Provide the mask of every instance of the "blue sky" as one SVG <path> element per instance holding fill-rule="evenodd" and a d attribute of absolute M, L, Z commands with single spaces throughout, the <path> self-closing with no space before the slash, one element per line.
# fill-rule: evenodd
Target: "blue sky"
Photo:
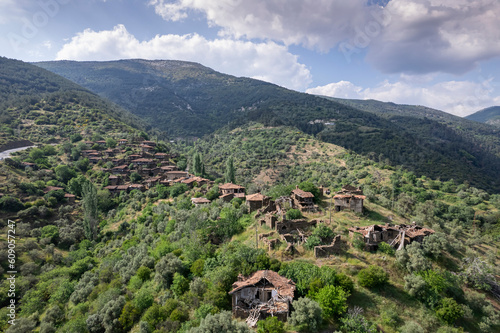
<path fill-rule="evenodd" d="M 497 19 L 500 15 L 500 1 L 493 0 L 251 0 L 0 0 L 0 41 L 2 56 L 32 62 L 46 60 L 113 60 L 131 58 L 188 60 L 197 62 L 224 73 L 261 79 L 295 90 L 344 98 L 373 99 L 398 103 L 424 105 L 462 116 L 492 105 L 500 105 L 500 42 L 500 26 Z"/>

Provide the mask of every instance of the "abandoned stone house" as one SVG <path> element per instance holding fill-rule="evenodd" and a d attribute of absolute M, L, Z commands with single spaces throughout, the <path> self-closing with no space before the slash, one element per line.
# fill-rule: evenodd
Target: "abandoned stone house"
<path fill-rule="evenodd" d="M 362 190 L 349 185 L 346 185 L 333 197 L 334 201 L 334 208 L 336 212 L 346 209 L 359 213 L 363 213 L 363 203 L 366 198 L 363 194 Z"/>
<path fill-rule="evenodd" d="M 211 201 L 205 198 L 201 197 L 197 198 L 191 198 L 191 202 L 196 206 L 207 204 L 210 204 L 211 202 Z"/>
<path fill-rule="evenodd" d="M 222 196 L 229 195 L 227 194 L 232 194 L 235 196 L 233 197 L 245 198 L 245 187 L 231 183 L 227 183 L 219 186 L 219 192 L 220 190 Z"/>
<path fill-rule="evenodd" d="M 246 202 L 249 207 L 250 212 L 252 212 L 267 206 L 270 204 L 270 197 L 263 195 L 260 193 L 256 193 L 251 195 L 246 196 Z"/>
<path fill-rule="evenodd" d="M 293 207 L 301 210 L 302 211 L 314 211 L 315 209 L 314 201 L 314 196 L 311 192 L 307 192 L 300 189 L 299 189 L 297 185 L 296 189 L 293 190 L 291 195 Z"/>
<path fill-rule="evenodd" d="M 372 251 L 376 251 L 380 242 L 385 242 L 392 246 L 393 248 L 402 249 L 413 241 L 422 242 L 425 237 L 434 233 L 434 230 L 422 227 L 415 224 L 407 225 L 403 224 L 399 225 L 392 225 L 387 223 L 384 225 L 374 225 L 363 227 L 355 227 L 349 228 L 349 234 L 352 238 L 356 233 L 362 235 L 365 245 L 365 250 Z"/>
<path fill-rule="evenodd" d="M 281 321 L 286 321 L 290 312 L 290 306 L 293 299 L 296 287 L 293 281 L 284 277 L 273 271 L 267 270 L 261 270 L 255 272 L 246 278 L 240 274 L 237 281 L 232 285 L 233 289 L 229 293 L 232 297 L 232 312 L 235 317 L 246 318 L 246 322 L 250 327 L 254 327 L 259 319 L 264 319 L 270 316 L 276 317 Z"/>

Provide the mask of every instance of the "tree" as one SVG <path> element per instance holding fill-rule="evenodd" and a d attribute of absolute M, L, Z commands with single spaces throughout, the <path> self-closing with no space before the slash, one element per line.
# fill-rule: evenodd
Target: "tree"
<path fill-rule="evenodd" d="M 445 298 L 441 300 L 440 305 L 436 311 L 436 316 L 448 324 L 452 324 L 458 319 L 463 317 L 464 313 L 463 309 L 454 299 L 450 298 Z"/>
<path fill-rule="evenodd" d="M 59 236 L 59 230 L 57 226 L 53 225 L 46 225 L 48 226 L 44 226 L 41 230 L 41 237 L 44 238 L 49 238 L 52 243 L 54 243 L 58 240 Z"/>
<path fill-rule="evenodd" d="M 299 219 L 303 217 L 301 211 L 297 209 L 288 209 L 286 213 L 286 218 L 289 220 Z"/>
<path fill-rule="evenodd" d="M 199 152 L 196 152 L 193 156 L 193 172 L 197 175 L 199 176 L 203 174 L 204 164 L 203 166 L 201 155 Z"/>
<path fill-rule="evenodd" d="M 337 317 L 341 315 L 346 312 L 347 308 L 347 299 L 350 294 L 342 288 L 338 286 L 329 285 L 324 287 L 317 292 L 316 298 L 323 312 L 326 317 L 331 318 Z"/>
<path fill-rule="evenodd" d="M 82 187 L 82 194 L 83 198 L 82 200 L 82 204 L 84 215 L 84 226 L 85 236 L 91 241 L 97 239 L 97 230 L 98 208 L 97 191 L 94 185 L 90 182 L 85 182 Z"/>
<path fill-rule="evenodd" d="M 117 144 L 117 141 L 114 139 L 110 137 L 109 136 L 106 140 L 106 146 L 109 148 L 115 148 Z"/>
<path fill-rule="evenodd" d="M 363 312 L 362 308 L 356 306 L 352 309 L 349 309 L 347 316 L 341 319 L 341 328 L 344 332 L 355 333 L 377 333 L 377 328 L 375 324 L 370 324 L 361 313 Z"/>
<path fill-rule="evenodd" d="M 322 323 L 322 309 L 318 303 L 310 298 L 304 297 L 297 300 L 292 303 L 294 310 L 290 317 L 290 324 L 298 327 L 300 331 L 317 331 Z"/>
<path fill-rule="evenodd" d="M 369 266 L 369 267 L 361 270 L 358 274 L 358 281 L 360 285 L 369 288 L 381 286 L 387 283 L 389 278 L 388 273 L 383 270 L 380 266 Z"/>
<path fill-rule="evenodd" d="M 235 183 L 235 174 L 234 161 L 232 156 L 228 158 L 228 159 L 226 162 L 225 179 L 226 183 Z"/>
<path fill-rule="evenodd" d="M 139 173 L 135 172 L 133 172 L 130 174 L 130 178 L 131 182 L 136 183 L 142 179 L 142 177 Z"/>
<path fill-rule="evenodd" d="M 214 315 L 208 314 L 205 318 L 201 320 L 200 326 L 192 329 L 187 332 L 192 333 L 218 333 L 222 332 L 243 333 L 250 333 L 251 331 L 246 324 L 238 322 L 232 319 L 231 312 L 227 311 L 222 312 Z"/>
<path fill-rule="evenodd" d="M 264 320 L 262 320 L 258 321 L 257 326 L 257 333 L 284 333 L 285 331 L 284 327 L 284 323 L 278 320 L 277 317 L 269 317 Z"/>
<path fill-rule="evenodd" d="M 75 177 L 76 177 L 76 172 L 68 166 L 66 165 L 60 165 L 55 168 L 55 173 L 58 179 L 66 184 L 68 183 L 68 181 Z"/>

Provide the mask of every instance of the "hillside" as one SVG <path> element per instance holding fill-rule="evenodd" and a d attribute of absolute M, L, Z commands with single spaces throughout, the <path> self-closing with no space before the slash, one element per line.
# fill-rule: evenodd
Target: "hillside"
<path fill-rule="evenodd" d="M 475 121 L 492 125 L 496 126 L 500 126 L 500 107 L 498 106 L 494 106 L 479 111 L 466 117 L 467 119 Z"/>
<path fill-rule="evenodd" d="M 122 106 L 143 119 L 150 125 L 173 136 L 188 136 L 201 137 L 227 125 L 237 127 L 250 121 L 257 121 L 273 126 L 293 126 L 324 141 L 336 144 L 372 158 L 377 161 L 382 160 L 394 166 L 400 165 L 422 175 L 444 179 L 466 180 L 475 186 L 487 189 L 500 190 L 500 135 L 497 129 L 459 118 L 447 117 L 436 110 L 428 114 L 439 114 L 436 119 L 428 117 L 415 118 L 406 114 L 388 117 L 382 114 L 364 111 L 360 107 L 288 90 L 265 82 L 222 74 L 198 64 L 178 61 L 121 60 L 108 62 L 78 62 L 70 61 L 44 62 L 35 64 L 63 76 Z"/>
<path fill-rule="evenodd" d="M 255 122 L 244 126 L 217 132 L 200 140 L 181 142 L 172 147 L 129 135 L 127 142 L 117 134 L 103 136 L 107 149 L 86 134 L 79 142 L 65 140 L 59 145 L 48 145 L 22 152 L 6 163 L 0 161 L 0 212 L 5 218 L 1 220 L 0 245 L 6 259 L 9 230 L 16 230 L 16 325 L 7 329 L 8 297 L 7 260 L 0 260 L 0 330 L 8 332 L 173 332 L 202 333 L 221 326 L 227 331 L 252 332 L 242 320 L 231 319 L 231 292 L 233 284 L 260 270 L 273 271 L 294 282 L 293 310 L 286 325 L 275 322 L 275 317 L 257 324 L 275 327 L 271 332 L 330 331 L 352 332 L 363 327 L 365 332 L 460 332 L 497 332 L 500 326 L 499 301 L 486 283 L 495 283 L 500 261 L 498 254 L 500 238 L 499 220 L 500 198 L 466 184 L 420 177 L 406 170 L 398 170 L 329 143 L 322 142 L 291 127 L 271 127 Z M 315 194 L 316 212 L 302 212 L 304 220 L 295 221 L 302 226 L 286 237 L 262 222 L 265 217 L 249 208 L 240 197 L 227 202 L 218 198 L 229 157 L 234 159 L 235 183 L 246 186 L 246 195 L 258 192 L 277 198 L 289 195 L 296 186 Z M 413 221 L 436 232 L 421 243 L 415 242 L 397 253 L 388 245 L 370 253 L 359 236 L 350 236 L 348 228 L 390 223 L 408 225 Z M 328 186 L 334 195 L 344 185 L 359 185 L 365 196 L 363 213 L 332 210 L 332 196 L 323 196 L 318 186 Z M 337 253 L 317 259 L 314 254 L 314 246 L 331 243 L 333 235 L 339 235 L 344 243 Z M 177 167 L 202 170 L 197 177 L 171 179 L 168 171 Z M 194 206 L 192 198 L 204 198 L 211 203 Z M 142 166 L 143 162 L 166 167 L 160 171 Z M 285 215 L 288 220 L 297 210 L 287 206 Z M 281 236 L 293 243 L 292 252 Z"/>
<path fill-rule="evenodd" d="M 58 142 L 63 138 L 85 132 L 99 134 L 111 132 L 119 132 L 130 133 L 145 127 L 140 119 L 114 104 L 104 100 L 95 94 L 80 86 L 62 77 L 33 65 L 19 61 L 0 57 L 0 148 L 11 148 L 16 142 L 51 143 Z"/>

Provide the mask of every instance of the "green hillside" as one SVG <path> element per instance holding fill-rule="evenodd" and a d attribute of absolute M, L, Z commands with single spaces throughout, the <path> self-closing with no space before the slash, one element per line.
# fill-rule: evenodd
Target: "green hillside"
<path fill-rule="evenodd" d="M 500 107 L 498 106 L 492 106 L 494 107 L 487 108 L 479 111 L 464 118 L 478 122 L 484 123 L 496 126 L 500 126 Z"/>
<path fill-rule="evenodd" d="M 109 184 L 115 165 L 132 154 L 140 154 L 142 143 L 130 136 L 130 142 L 113 147 L 114 157 L 105 157 L 109 150 L 98 149 L 103 160 L 91 165 L 85 155 L 90 135 L 72 144 L 68 139 L 55 146 L 46 146 L 18 153 L 7 163 L 0 163 L 0 182 L 1 244 L 6 247 L 9 231 L 15 228 L 16 240 L 16 325 L 8 328 L 8 260 L 2 260 L 0 271 L 0 330 L 8 332 L 187 332 L 192 333 L 212 331 L 259 332 L 266 326 L 268 332 L 412 332 L 497 332 L 500 327 L 499 304 L 494 288 L 500 262 L 499 248 L 500 236 L 499 221 L 500 197 L 462 183 L 435 180 L 373 161 L 338 146 L 320 141 L 291 127 L 271 127 L 255 122 L 245 126 L 217 132 L 198 141 L 181 141 L 171 147 L 153 141 L 154 153 L 168 153 L 167 164 L 202 170 L 200 176 L 214 179 L 215 183 L 187 185 L 183 182 L 128 188 L 132 184 L 148 184 L 147 178 L 133 175 L 143 171 L 132 163 L 126 166 L 128 175 L 117 175 L 126 188 L 118 193 L 110 193 Z M 236 198 L 229 203 L 217 198 L 218 188 L 225 180 L 227 159 L 234 158 L 235 183 L 245 185 L 247 195 L 259 191 L 274 198 L 289 195 L 296 185 L 315 194 L 317 211 L 301 213 L 306 221 L 322 221 L 315 227 L 300 229 L 307 242 L 297 241 L 291 253 L 283 241 L 271 249 L 265 241 L 279 238 L 274 230 L 260 222 L 263 216 L 249 210 L 243 200 Z M 247 328 L 243 321 L 232 319 L 230 291 L 234 282 L 259 270 L 272 270 L 295 282 L 296 289 L 291 313 L 286 325 L 272 318 L 258 322 L 259 330 Z M 436 232 L 421 243 L 415 242 L 397 253 L 388 245 L 375 252 L 365 251 L 363 240 L 349 235 L 348 228 L 376 224 L 409 224 L 413 221 Z M 328 186 L 334 194 L 343 185 L 360 185 L 366 198 L 364 213 L 331 210 L 331 197 L 321 195 L 318 186 Z M 334 234 L 346 241 L 340 253 L 317 259 L 313 251 L 314 244 L 329 244 Z M 112 133 L 101 138 L 112 148 L 121 137 Z M 210 205 L 193 206 L 192 197 L 211 199 Z M 34 167 L 25 168 L 22 163 L 35 163 Z"/>
<path fill-rule="evenodd" d="M 82 87 L 64 78 L 36 66 L 19 61 L 0 57 L 0 147 L 9 148 L 19 142 L 26 140 L 36 143 L 55 143 L 72 135 L 89 133 L 102 134 L 112 132 L 130 133 L 145 127 L 140 119 Z"/>
<path fill-rule="evenodd" d="M 428 109 L 413 107 L 426 116 L 414 117 L 411 112 L 368 112 L 360 105 L 351 105 L 289 90 L 265 82 L 222 74 L 198 64 L 178 61 L 121 60 L 108 62 L 78 62 L 70 61 L 44 62 L 36 64 L 63 76 L 122 106 L 143 119 L 151 126 L 167 133 L 172 137 L 200 137 L 224 126 L 237 127 L 250 121 L 257 121 L 273 126 L 293 126 L 324 141 L 336 144 L 394 166 L 400 165 L 419 174 L 446 180 L 468 181 L 475 186 L 496 191 L 500 190 L 500 135 L 497 129 Z M 387 106 L 375 103 L 377 109 L 387 110 Z"/>

